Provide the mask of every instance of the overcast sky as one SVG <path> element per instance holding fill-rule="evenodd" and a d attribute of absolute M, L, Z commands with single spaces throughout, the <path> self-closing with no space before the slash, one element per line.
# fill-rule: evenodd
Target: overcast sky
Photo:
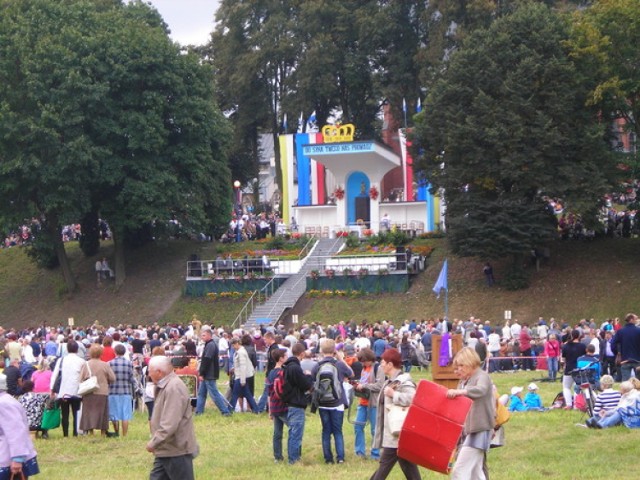
<path fill-rule="evenodd" d="M 214 16 L 221 0 L 147 0 L 157 9 L 171 30 L 171 38 L 183 45 L 190 44 L 204 44 L 209 40 L 209 36 L 214 28 Z"/>

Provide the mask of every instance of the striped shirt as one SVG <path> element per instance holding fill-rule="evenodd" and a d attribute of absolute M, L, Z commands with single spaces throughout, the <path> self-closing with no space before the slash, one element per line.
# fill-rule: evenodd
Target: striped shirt
<path fill-rule="evenodd" d="M 594 413 L 598 413 L 602 410 L 605 412 L 607 412 L 615 410 L 618 404 L 621 397 L 621 393 L 610 388 L 603 391 L 597 398 L 594 407 Z"/>

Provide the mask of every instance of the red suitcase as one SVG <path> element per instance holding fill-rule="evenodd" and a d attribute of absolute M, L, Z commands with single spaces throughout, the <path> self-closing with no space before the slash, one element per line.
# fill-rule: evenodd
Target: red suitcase
<path fill-rule="evenodd" d="M 451 400 L 446 397 L 447 388 L 429 381 L 423 380 L 418 385 L 416 395 L 406 417 L 399 439 L 398 456 L 433 471 L 448 474 L 452 466 L 451 461 L 456 449 L 457 444 L 462 432 L 464 422 L 472 404 L 472 400 L 466 397 L 457 397 Z"/>

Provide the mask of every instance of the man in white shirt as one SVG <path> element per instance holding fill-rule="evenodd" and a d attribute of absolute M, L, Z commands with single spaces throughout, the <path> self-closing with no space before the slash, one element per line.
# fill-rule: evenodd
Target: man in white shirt
<path fill-rule="evenodd" d="M 521 327 L 516 318 L 511 326 L 511 335 L 513 339 L 518 339 L 521 331 Z"/>

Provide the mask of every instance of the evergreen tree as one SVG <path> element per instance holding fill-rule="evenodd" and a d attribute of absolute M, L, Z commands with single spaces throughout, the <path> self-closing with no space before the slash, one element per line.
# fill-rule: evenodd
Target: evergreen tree
<path fill-rule="evenodd" d="M 463 255 L 490 257 L 513 255 L 516 265 L 521 265 L 522 256 L 555 236 L 556 223 L 545 202 L 545 198 L 562 198 L 577 213 L 585 212 L 597 202 L 607 186 L 603 171 L 607 168 L 602 126 L 591 112 L 584 108 L 587 93 L 564 45 L 568 37 L 568 29 L 564 20 L 544 5 L 525 3 L 510 14 L 495 21 L 489 28 L 475 31 L 452 58 L 443 77 L 430 93 L 424 112 L 417 116 L 416 149 L 434 187 L 444 189 L 446 202 L 446 218 L 450 241 L 455 251 Z"/>

